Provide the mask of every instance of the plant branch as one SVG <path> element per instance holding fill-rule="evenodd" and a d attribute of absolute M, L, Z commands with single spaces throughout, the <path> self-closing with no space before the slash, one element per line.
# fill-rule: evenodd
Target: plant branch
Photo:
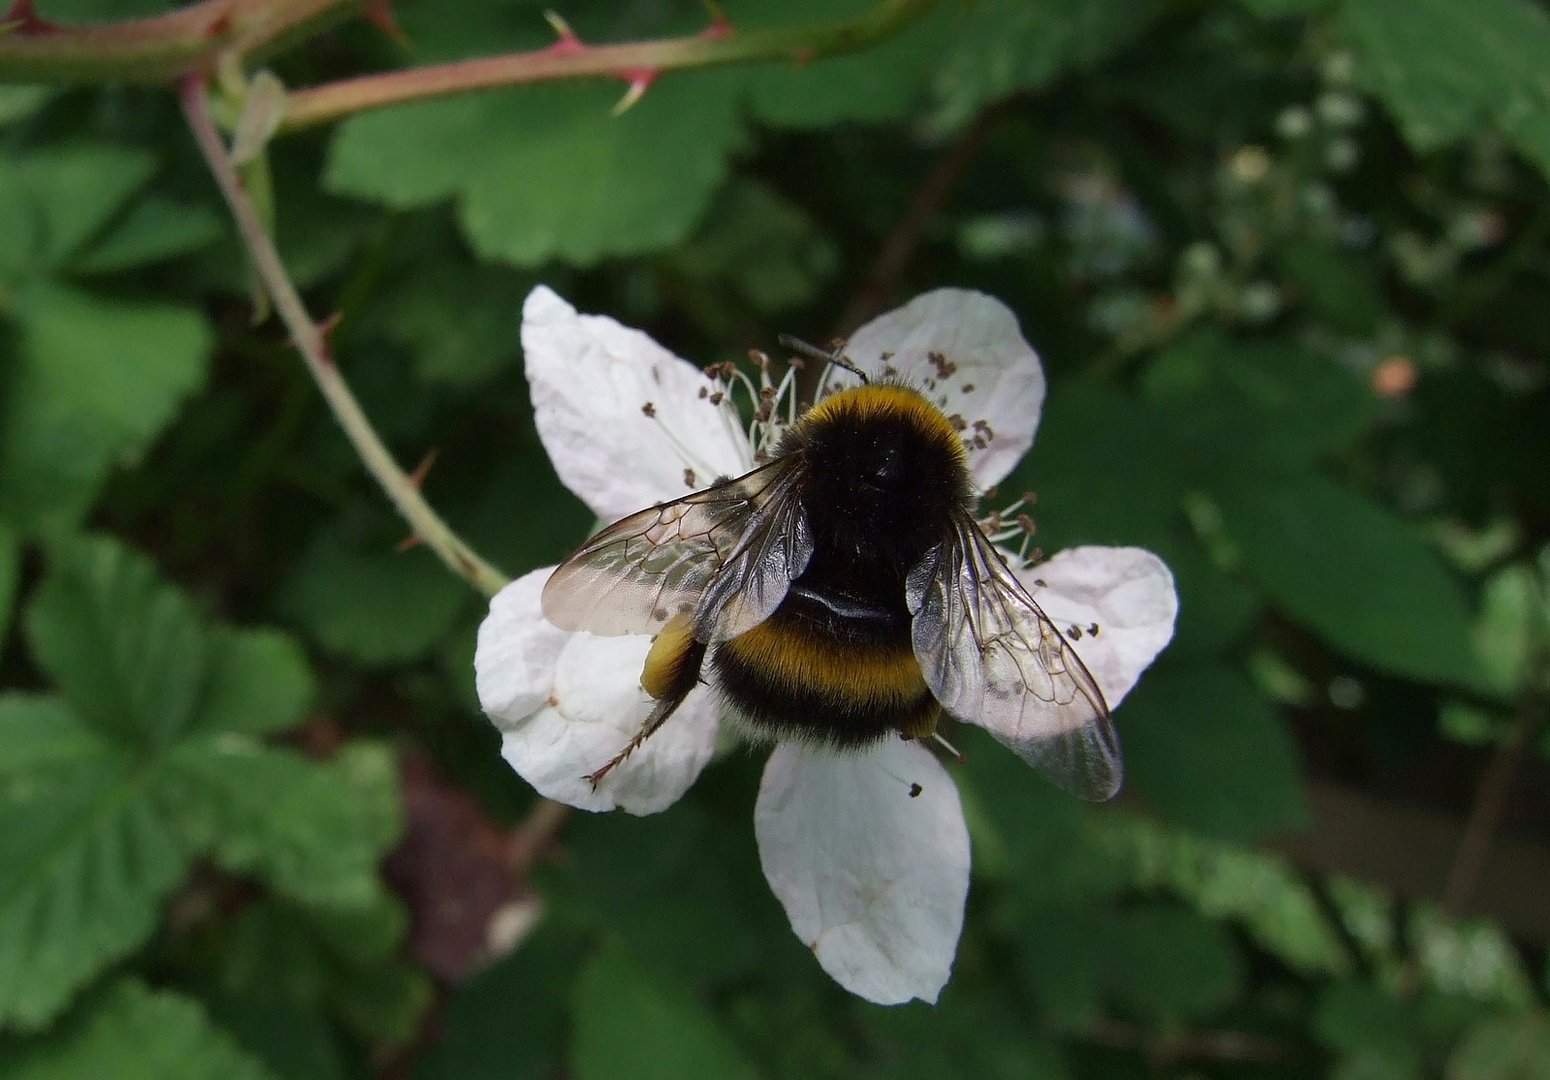
<path fill-rule="evenodd" d="M 1252 1032 L 1228 1030 L 1209 1030 L 1186 1032 L 1175 1035 L 1157 1034 L 1118 1019 L 1100 1018 L 1075 1033 L 1096 1043 L 1142 1054 L 1153 1069 L 1162 1072 L 1195 1061 L 1273 1065 L 1283 1064 L 1294 1058 L 1290 1047 Z"/>
<path fill-rule="evenodd" d="M 449 568 L 487 596 L 495 594 L 508 580 L 469 548 L 425 501 L 415 480 L 400 468 L 360 407 L 331 357 L 325 332 L 308 314 L 214 124 L 205 95 L 206 79 L 199 74 L 184 77 L 179 88 L 184 114 L 233 216 L 256 271 L 313 378 L 359 457 L 421 540 L 436 553 Z"/>
<path fill-rule="evenodd" d="M 1541 658 L 1529 665 L 1530 675 L 1519 701 L 1516 718 L 1509 739 L 1494 752 L 1481 775 L 1472 806 L 1442 892 L 1441 906 L 1444 913 L 1455 918 L 1465 910 L 1474 896 L 1493 837 L 1505 818 L 1509 800 L 1519 766 L 1532 747 L 1544 723 L 1546 709 L 1545 692 L 1537 673 L 1548 668 Z"/>
<path fill-rule="evenodd" d="M 0 81 L 34 81 L 64 83 L 98 83 L 124 81 L 165 84 L 189 73 L 211 69 L 222 53 L 248 55 L 286 39 L 311 33 L 365 5 L 366 0 L 207 0 L 161 16 L 110 23 L 71 26 L 53 23 L 35 16 L 29 3 L 17 0 L 4 20 L 9 28 L 0 32 Z"/>
<path fill-rule="evenodd" d="M 607 76 L 625 79 L 633 85 L 626 104 L 663 71 L 782 59 L 803 63 L 834 54 L 857 50 L 888 37 L 932 7 L 937 0 L 883 0 L 852 20 L 739 33 L 719 19 L 706 32 L 688 37 L 600 46 L 587 46 L 561 25 L 561 40 L 543 49 L 360 77 L 292 91 L 280 132 L 289 132 L 326 123 L 346 115 L 399 103 L 499 87 L 562 79 Z"/>
<path fill-rule="evenodd" d="M 536 864 L 549 853 L 572 811 L 568 805 L 541 797 L 532 810 L 506 836 L 508 864 L 517 880 L 525 881 Z"/>

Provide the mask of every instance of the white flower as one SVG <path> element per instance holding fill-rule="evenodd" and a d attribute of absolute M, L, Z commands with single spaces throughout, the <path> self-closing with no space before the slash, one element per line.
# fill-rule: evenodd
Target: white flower
<path fill-rule="evenodd" d="M 919 743 L 890 739 L 868 751 L 841 753 L 787 743 L 776 746 L 764 771 L 754 822 L 763 867 L 797 934 L 843 987 L 874 1002 L 934 1001 L 948 978 L 961 927 L 969 877 L 969 838 L 956 789 L 938 758 Z M 561 479 L 605 522 L 750 469 L 789 419 L 782 387 L 751 436 L 728 399 L 728 383 L 677 359 L 645 335 L 604 317 L 582 315 L 542 286 L 524 304 L 522 336 L 538 431 Z M 720 708 L 708 687 L 697 687 L 665 725 L 594 788 L 583 777 L 613 757 L 636 733 L 651 704 L 639 682 L 650 639 L 563 632 L 542 619 L 539 597 L 550 566 L 515 580 L 494 599 L 479 634 L 476 665 L 480 702 L 504 735 L 504 757 L 541 794 L 583 809 L 654 813 L 677 801 L 711 757 L 717 738 Z M 892 369 L 962 422 L 974 481 L 983 491 L 1005 477 L 1031 444 L 1045 393 L 1043 370 L 1007 307 L 983 294 L 945 288 L 922 296 L 860 329 L 847 343 L 846 356 L 865 370 Z M 1082 637 L 1078 651 L 1111 706 L 1117 705 L 1171 636 L 1177 604 L 1171 573 L 1156 556 L 1136 548 L 1080 547 L 1017 572 L 1059 627 L 1101 625 L 1101 634 Z"/>

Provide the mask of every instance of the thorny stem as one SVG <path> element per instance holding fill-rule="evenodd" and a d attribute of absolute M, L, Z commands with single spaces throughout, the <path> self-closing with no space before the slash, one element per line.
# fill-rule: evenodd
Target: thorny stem
<path fill-rule="evenodd" d="M 76 26 L 55 24 L 36 17 L 28 0 L 16 0 L 3 20 L 10 28 L 0 32 L 0 81 L 32 81 L 86 83 L 117 81 L 164 84 L 190 73 L 212 68 L 221 54 L 248 56 L 276 45 L 280 40 L 306 36 L 366 5 L 367 0 L 209 0 L 162 15 L 119 22 Z"/>
<path fill-rule="evenodd" d="M 524 881 L 532 869 L 548 852 L 570 815 L 571 806 L 542 798 L 523 820 L 516 825 L 507 836 L 507 857 L 514 876 Z"/>
<path fill-rule="evenodd" d="M 206 79 L 198 74 L 186 76 L 178 86 L 184 114 L 234 218 L 258 275 L 319 389 L 360 458 L 422 542 L 432 549 L 453 572 L 490 597 L 508 582 L 505 576 L 474 553 L 426 502 L 413 479 L 401 469 L 368 420 L 330 356 L 324 330 L 312 320 L 289 277 L 269 235 L 243 185 L 212 118 L 205 93 Z"/>
<path fill-rule="evenodd" d="M 674 39 L 599 46 L 587 46 L 566 33 L 556 44 L 537 50 L 360 77 L 291 92 L 279 131 L 285 133 L 332 121 L 344 115 L 403 102 L 505 86 L 590 76 L 616 76 L 642 86 L 664 71 L 780 59 L 803 63 L 831 54 L 857 50 L 889 36 L 934 5 L 937 0 L 883 0 L 856 18 L 830 23 L 741 32 L 718 20 L 706 33 Z"/>
<path fill-rule="evenodd" d="M 937 0 L 880 0 L 875 6 L 850 20 L 737 32 L 720 15 L 704 33 L 679 38 L 598 46 L 585 45 L 560 22 L 561 39 L 547 48 L 349 79 L 294 91 L 278 133 L 286 133 L 332 121 L 348 114 L 407 101 L 550 80 L 602 76 L 622 77 L 632 84 L 621 106 L 632 104 L 664 71 L 783 59 L 800 64 L 834 54 L 858 50 L 890 36 L 934 6 Z M 368 4 L 371 0 L 207 0 L 162 16 L 105 24 L 74 26 L 54 24 L 34 15 L 30 0 L 15 0 L 0 32 L 0 81 L 168 83 L 213 70 L 223 57 L 247 61 L 281 41 L 306 36 Z"/>

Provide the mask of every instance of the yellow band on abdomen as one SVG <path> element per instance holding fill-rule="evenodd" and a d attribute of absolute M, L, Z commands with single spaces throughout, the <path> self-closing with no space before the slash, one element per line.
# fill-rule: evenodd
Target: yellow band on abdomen
<path fill-rule="evenodd" d="M 774 618 L 719 646 L 724 651 L 730 650 L 747 667 L 764 673 L 771 682 L 839 698 L 905 703 L 917 700 L 926 688 L 917 660 L 907 647 L 898 649 L 857 645 L 787 627 Z"/>

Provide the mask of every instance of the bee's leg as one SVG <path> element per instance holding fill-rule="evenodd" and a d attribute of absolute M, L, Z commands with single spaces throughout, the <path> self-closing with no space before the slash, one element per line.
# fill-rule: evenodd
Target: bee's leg
<path fill-rule="evenodd" d="M 920 704 L 904 721 L 899 728 L 900 736 L 907 741 L 935 741 L 949 754 L 961 763 L 964 759 L 962 754 L 938 732 L 938 723 L 942 714 L 939 704 L 927 694 Z"/>
<path fill-rule="evenodd" d="M 595 790 L 603 779 L 617 766 L 623 762 L 659 728 L 676 710 L 683 701 L 686 694 L 671 698 L 658 700 L 640 729 L 624 748 L 602 767 L 584 777 Z"/>
<path fill-rule="evenodd" d="M 641 728 L 620 753 L 599 769 L 585 777 L 594 790 L 608 773 L 625 760 L 671 716 L 698 682 L 707 646 L 693 637 L 693 624 L 687 615 L 680 615 L 669 621 L 653 643 L 642 672 L 642 685 L 656 701 Z"/>

